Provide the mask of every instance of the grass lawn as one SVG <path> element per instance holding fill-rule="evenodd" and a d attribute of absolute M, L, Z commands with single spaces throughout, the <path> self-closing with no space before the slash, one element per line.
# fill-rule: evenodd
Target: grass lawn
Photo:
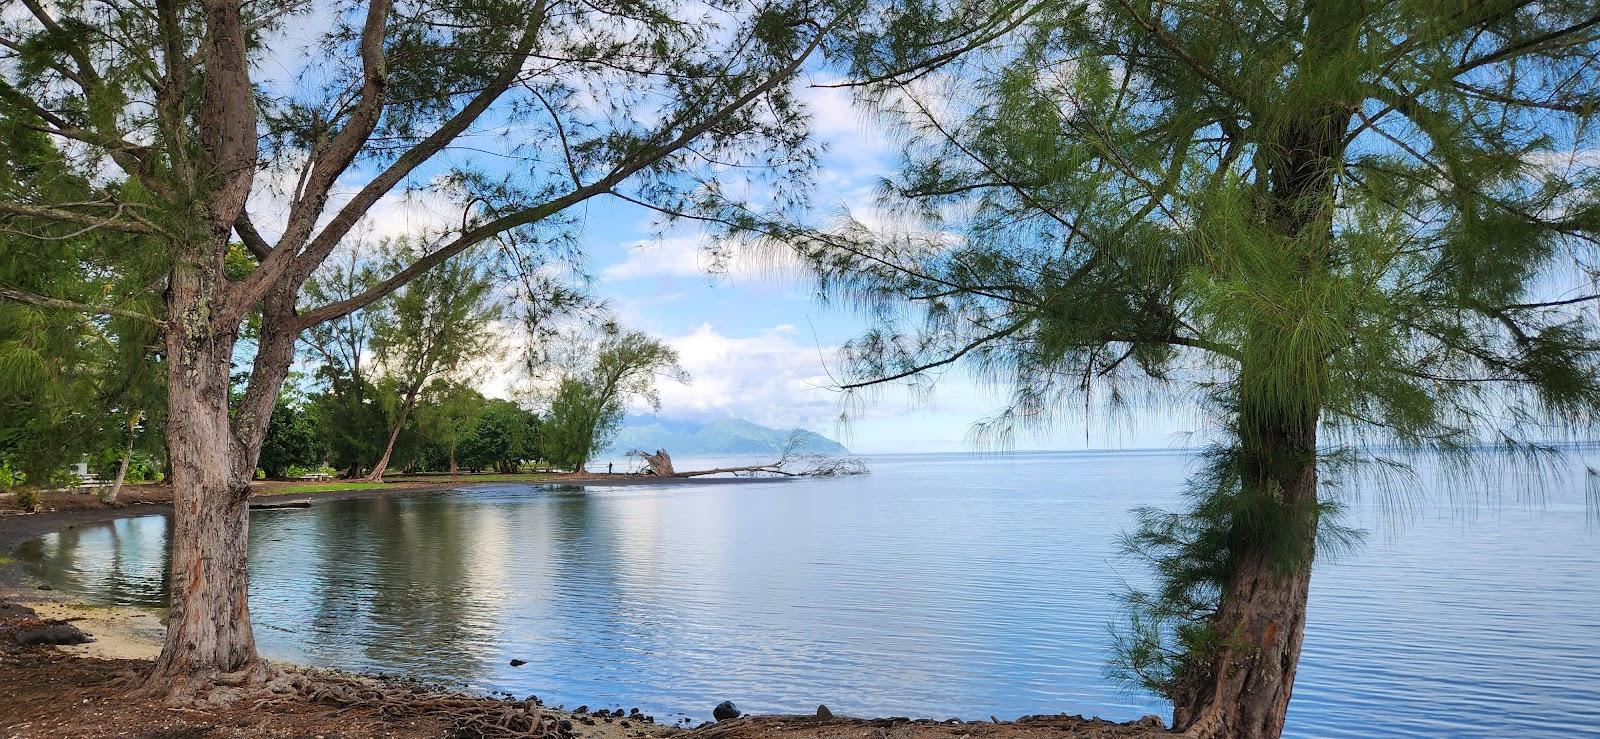
<path fill-rule="evenodd" d="M 376 483 L 360 481 L 349 482 L 322 482 L 284 485 L 261 490 L 256 494 L 263 495 L 295 494 L 302 493 L 318 493 L 386 488 L 390 483 Z"/>
<path fill-rule="evenodd" d="M 454 480 L 447 475 L 432 475 L 401 477 L 396 478 L 397 482 L 412 482 L 445 484 L 453 482 L 467 483 L 482 482 L 512 482 L 556 480 L 563 476 L 555 473 L 488 473 L 486 474 L 465 474 Z"/>
<path fill-rule="evenodd" d="M 394 476 L 384 482 L 344 481 L 294 483 L 269 487 L 258 491 L 259 495 L 306 494 L 379 489 L 397 485 L 437 484 L 441 485 L 492 482 L 540 482 L 560 479 L 559 475 L 548 473 L 517 473 L 513 474 L 469 474 L 453 479 L 446 475 L 408 476 Z"/>

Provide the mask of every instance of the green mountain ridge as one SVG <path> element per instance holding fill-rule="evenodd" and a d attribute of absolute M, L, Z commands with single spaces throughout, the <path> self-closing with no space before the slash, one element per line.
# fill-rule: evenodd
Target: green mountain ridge
<path fill-rule="evenodd" d="M 799 453 L 831 455 L 849 454 L 849 450 L 841 444 L 816 433 L 802 429 L 782 430 L 767 427 L 742 419 L 727 419 L 705 422 L 665 419 L 651 415 L 630 415 L 605 453 L 620 454 L 633 450 L 652 451 L 663 449 L 678 457 L 756 455 L 776 456 L 782 452 L 792 433 L 797 432 L 802 436 Z"/>

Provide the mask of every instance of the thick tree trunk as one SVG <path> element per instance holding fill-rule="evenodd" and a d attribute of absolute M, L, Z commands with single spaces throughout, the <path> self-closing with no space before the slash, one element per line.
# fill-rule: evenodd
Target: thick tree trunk
<path fill-rule="evenodd" d="M 453 479 L 454 478 L 458 477 L 458 468 L 455 447 L 450 447 L 448 454 L 449 473 Z"/>
<path fill-rule="evenodd" d="M 1194 674 L 1184 675 L 1174 700 L 1174 727 L 1197 739 L 1277 739 L 1282 734 L 1302 644 L 1318 523 L 1317 432 L 1331 346 L 1296 350 L 1295 321 L 1279 323 L 1256 323 L 1242 353 L 1260 364 L 1243 363 L 1237 403 L 1241 489 L 1231 539 L 1228 576 L 1210 624 L 1215 644 Z M 1265 224 L 1283 237 L 1283 248 L 1294 250 L 1303 277 L 1313 281 L 1328 270 L 1336 176 L 1348 138 L 1346 134 L 1363 97 L 1349 57 L 1358 47 L 1366 4 L 1334 0 L 1308 2 L 1306 41 L 1297 78 L 1290 89 L 1303 96 L 1263 147 Z"/>
<path fill-rule="evenodd" d="M 174 501 L 171 561 L 172 587 L 167 636 L 161 653 L 145 684 L 148 691 L 175 700 L 192 700 L 216 685 L 246 682 L 267 667 L 256 654 L 247 601 L 247 553 L 249 480 L 236 474 L 238 450 L 229 420 L 229 364 L 235 336 L 215 332 L 207 319 L 203 280 L 185 279 L 184 270 L 176 270 L 168 301 L 174 320 L 166 335 L 168 370 L 168 434 Z"/>
<path fill-rule="evenodd" d="M 1249 543 L 1233 555 L 1229 577 L 1210 627 L 1219 644 L 1203 675 L 1194 676 L 1174 704 L 1173 727 L 1196 739 L 1275 739 L 1281 735 L 1293 687 L 1303 637 L 1314 551 L 1313 542 L 1307 541 L 1305 552 L 1286 568 L 1282 559 L 1260 542 Z M 1282 481 L 1283 501 L 1292 506 L 1304 506 L 1313 532 L 1315 527 L 1316 473 L 1314 464 L 1303 465 L 1293 479 Z"/>

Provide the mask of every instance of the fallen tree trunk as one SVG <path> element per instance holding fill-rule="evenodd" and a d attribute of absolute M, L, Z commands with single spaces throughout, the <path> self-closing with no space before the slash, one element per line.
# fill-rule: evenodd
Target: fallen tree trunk
<path fill-rule="evenodd" d="M 664 450 L 659 449 L 653 454 L 637 451 L 630 452 L 630 456 L 637 456 L 647 465 L 644 474 L 667 478 L 686 478 L 719 474 L 775 475 L 789 477 L 812 476 L 832 476 L 865 474 L 867 470 L 864 462 L 856 457 L 829 457 L 821 455 L 802 455 L 793 453 L 795 443 L 793 439 L 782 456 L 772 463 L 677 472 L 669 454 Z"/>
<path fill-rule="evenodd" d="M 658 449 L 655 454 L 647 454 L 641 451 L 632 453 L 642 458 L 646 465 L 645 473 L 662 477 L 674 477 L 678 476 L 674 469 L 670 456 L 666 451 Z"/>

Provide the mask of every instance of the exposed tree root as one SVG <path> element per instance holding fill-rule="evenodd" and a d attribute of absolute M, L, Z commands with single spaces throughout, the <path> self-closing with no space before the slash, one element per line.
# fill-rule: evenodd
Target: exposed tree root
<path fill-rule="evenodd" d="M 276 665 L 259 659 L 249 667 L 232 673 L 198 674 L 173 683 L 154 685 L 149 675 L 130 675 L 122 681 L 131 686 L 128 697 L 154 699 L 172 705 L 205 710 L 248 705 L 255 709 L 298 702 L 319 703 L 348 708 L 372 709 L 385 719 L 430 718 L 443 720 L 450 728 L 449 737 L 462 739 L 499 738 L 572 739 L 572 722 L 544 709 L 536 700 L 500 700 L 454 693 L 418 684 L 386 680 L 328 670 Z"/>
<path fill-rule="evenodd" d="M 255 702 L 256 708 L 299 699 L 342 706 L 374 709 L 386 718 L 432 717 L 448 721 L 451 736 L 466 739 L 512 737 L 531 737 L 543 739 L 569 739 L 573 736 L 571 723 L 546 710 L 535 700 L 497 700 L 447 692 L 417 684 L 401 683 L 324 670 L 305 668 L 290 668 L 285 671 L 292 694 L 268 693 Z"/>
<path fill-rule="evenodd" d="M 216 670 L 185 673 L 176 676 L 164 675 L 158 671 L 128 678 L 126 697 L 158 701 L 168 705 L 204 709 L 226 708 L 248 700 L 255 700 L 267 695 L 278 694 L 283 695 L 292 694 L 295 689 L 289 673 L 264 659 L 256 659 L 237 671 L 225 672 Z"/>

